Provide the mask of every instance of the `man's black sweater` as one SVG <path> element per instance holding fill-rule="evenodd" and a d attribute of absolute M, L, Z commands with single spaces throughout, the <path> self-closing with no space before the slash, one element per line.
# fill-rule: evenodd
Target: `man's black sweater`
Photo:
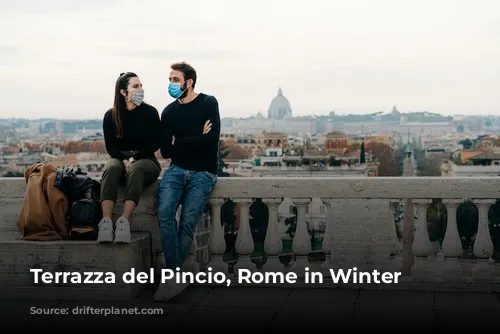
<path fill-rule="evenodd" d="M 218 171 L 220 124 L 220 117 L 219 113 L 218 102 L 215 97 L 201 93 L 199 93 L 193 101 L 185 104 L 181 103 L 177 100 L 166 106 L 161 115 L 162 133 L 162 138 L 161 153 L 164 158 L 171 158 L 171 163 L 186 170 L 195 171 L 205 171 L 217 175 Z M 208 120 L 212 123 L 211 129 L 207 134 L 203 134 L 204 123 Z M 172 146 L 172 140 L 175 136 L 174 144 Z"/>
<path fill-rule="evenodd" d="M 121 161 L 129 158 L 123 155 L 120 151 L 135 151 L 133 157 L 135 160 L 156 158 L 154 153 L 160 148 L 160 128 L 161 124 L 157 109 L 145 103 L 143 103 L 132 110 L 119 112 L 123 130 L 121 139 L 116 137 L 116 128 L 112 116 L 112 109 L 108 110 L 105 114 L 103 121 L 103 128 L 105 143 L 107 151 L 111 158 L 115 158 Z"/>

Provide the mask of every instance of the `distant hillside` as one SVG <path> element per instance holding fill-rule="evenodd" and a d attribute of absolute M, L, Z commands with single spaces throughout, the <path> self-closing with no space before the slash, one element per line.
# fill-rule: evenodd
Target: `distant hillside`
<path fill-rule="evenodd" d="M 337 115 L 319 116 L 322 118 L 336 122 L 368 122 L 372 121 L 393 122 L 400 122 L 401 117 L 405 117 L 408 122 L 447 122 L 453 119 L 451 116 L 443 116 L 439 114 L 435 114 L 426 112 L 404 113 L 394 112 L 386 114 L 379 112 L 375 113 L 360 115 L 351 114 L 345 115 Z"/>
<path fill-rule="evenodd" d="M 315 116 L 318 120 L 338 122 L 353 123 L 377 121 L 388 122 L 399 122 L 402 116 L 409 122 L 447 122 L 453 120 L 452 116 L 444 116 L 437 113 L 431 113 L 426 111 L 422 112 L 401 113 L 395 109 L 389 113 L 378 112 L 360 115 L 359 114 L 337 115 L 333 112 L 328 115 Z M 29 123 L 40 123 L 42 133 L 48 131 L 56 126 L 57 119 L 47 119 L 29 120 L 20 118 L 16 119 L 11 118 L 7 119 L 0 119 L 0 124 L 9 125 L 18 128 L 28 127 Z M 91 129 L 102 130 L 102 119 L 88 119 L 86 120 L 62 120 L 63 132 L 73 132 L 80 129 Z M 480 122 L 488 116 L 467 116 L 461 120 L 465 123 L 472 122 Z M 229 125 L 234 120 L 239 118 L 233 117 L 226 117 L 222 119 L 223 123 Z M 308 116 L 301 116 L 295 118 L 299 119 L 310 119 L 312 115 Z M 495 117 L 488 117 L 494 124 L 497 120 Z M 253 119 L 255 116 L 247 117 L 247 119 Z"/>
<path fill-rule="evenodd" d="M 383 112 L 379 112 L 359 115 L 360 114 L 337 115 L 332 112 L 330 115 L 325 115 L 315 116 L 318 120 L 325 121 L 353 123 L 377 121 L 388 122 L 400 122 L 401 117 L 405 117 L 408 122 L 447 122 L 453 119 L 451 116 L 443 116 L 439 114 L 426 112 L 402 113 L 395 111 L 385 114 Z M 312 118 L 312 116 L 303 116 L 295 117 L 298 119 L 302 119 L 306 120 Z M 224 119 L 227 123 L 231 123 L 231 121 L 238 118 L 229 117 Z M 248 117 L 251 119 L 257 117 Z"/>
<path fill-rule="evenodd" d="M 57 124 L 56 123 L 60 120 L 54 119 L 40 119 L 36 120 L 18 119 L 0 119 L 0 124 L 9 126 L 20 129 L 23 128 L 28 128 L 30 124 L 34 124 L 38 126 L 41 134 L 49 133 L 57 128 Z M 79 130 L 85 129 L 90 130 L 95 130 L 102 131 L 102 119 L 89 119 L 87 120 L 61 120 L 60 122 L 61 128 L 63 133 L 73 133 Z"/>

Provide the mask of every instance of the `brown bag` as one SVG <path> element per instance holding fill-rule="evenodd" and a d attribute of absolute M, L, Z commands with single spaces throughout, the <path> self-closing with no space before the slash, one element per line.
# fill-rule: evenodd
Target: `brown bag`
<path fill-rule="evenodd" d="M 24 174 L 27 186 L 17 224 L 19 231 L 24 235 L 18 239 L 42 241 L 60 240 L 68 236 L 68 202 L 66 196 L 55 186 L 56 168 L 50 164 L 37 163 L 27 168 Z"/>

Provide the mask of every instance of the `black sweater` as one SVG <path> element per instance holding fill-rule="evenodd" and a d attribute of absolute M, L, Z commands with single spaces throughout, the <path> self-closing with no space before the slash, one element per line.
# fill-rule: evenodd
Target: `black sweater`
<path fill-rule="evenodd" d="M 201 93 L 190 103 L 182 104 L 177 100 L 169 104 L 163 111 L 161 117 L 162 131 L 162 135 L 161 153 L 164 158 L 171 158 L 172 164 L 184 169 L 192 171 L 205 171 L 217 175 L 218 171 L 220 127 L 220 117 L 219 113 L 218 102 L 215 97 Z M 204 125 L 207 120 L 211 121 L 212 125 L 209 133 L 203 134 Z M 174 145 L 172 145 L 172 138 L 175 137 Z"/>
<path fill-rule="evenodd" d="M 115 158 L 121 161 L 128 159 L 119 151 L 137 151 L 133 156 L 135 160 L 156 158 L 154 154 L 160 147 L 160 121 L 158 111 L 153 107 L 147 104 L 143 103 L 131 111 L 123 111 L 119 113 L 122 124 L 123 132 L 122 138 L 117 138 L 115 130 L 117 130 L 112 117 L 112 109 L 108 110 L 105 114 L 103 121 L 103 127 L 105 143 L 107 151 L 111 158 Z"/>

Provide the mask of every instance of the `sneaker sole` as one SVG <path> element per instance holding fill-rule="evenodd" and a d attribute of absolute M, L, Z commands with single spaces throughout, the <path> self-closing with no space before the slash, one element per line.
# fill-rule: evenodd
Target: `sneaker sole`
<path fill-rule="evenodd" d="M 112 234 L 108 234 L 103 236 L 99 235 L 97 241 L 99 243 L 112 243 L 114 238 Z"/>
<path fill-rule="evenodd" d="M 167 302 L 168 300 L 168 295 L 170 292 L 170 287 L 166 286 L 163 286 L 161 285 L 166 283 L 160 283 L 160 284 L 155 293 L 153 298 L 154 302 Z"/>
<path fill-rule="evenodd" d="M 164 297 L 167 297 L 163 300 L 166 302 L 168 302 L 178 296 L 183 292 L 185 291 L 188 286 L 184 284 L 179 287 L 174 286 L 169 290 L 167 295 Z"/>
<path fill-rule="evenodd" d="M 121 243 L 126 244 L 131 243 L 131 237 L 130 233 L 122 232 L 124 233 L 116 232 L 115 235 L 114 242 L 117 243 Z"/>

